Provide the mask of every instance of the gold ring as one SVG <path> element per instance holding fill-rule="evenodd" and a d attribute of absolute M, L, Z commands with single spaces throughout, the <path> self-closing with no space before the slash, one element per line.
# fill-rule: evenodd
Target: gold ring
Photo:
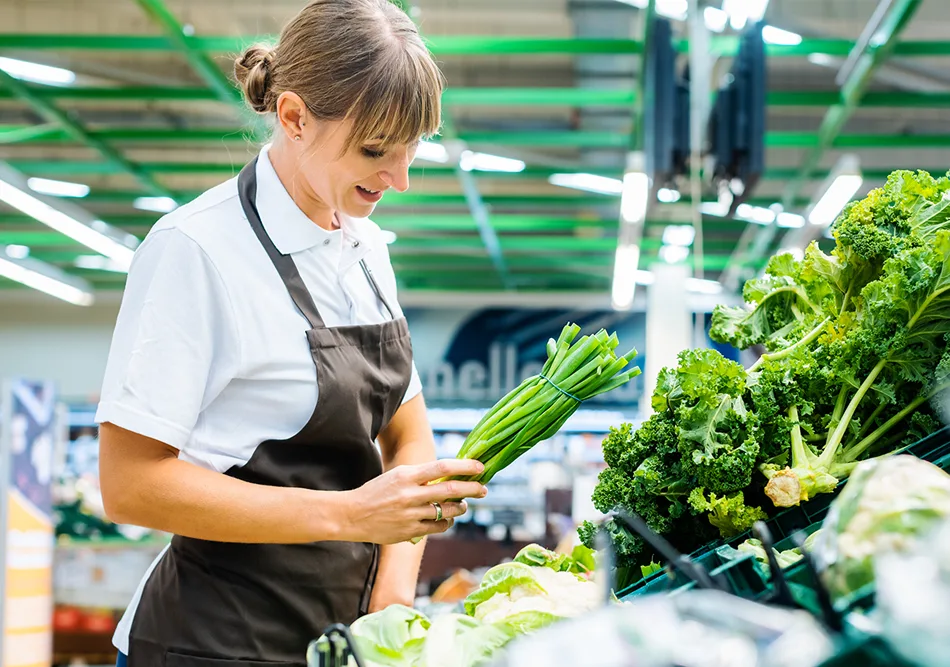
<path fill-rule="evenodd" d="M 441 505 L 437 502 L 431 502 L 430 504 L 435 508 L 436 512 L 436 516 L 434 520 L 438 522 L 443 520 L 443 511 Z"/>

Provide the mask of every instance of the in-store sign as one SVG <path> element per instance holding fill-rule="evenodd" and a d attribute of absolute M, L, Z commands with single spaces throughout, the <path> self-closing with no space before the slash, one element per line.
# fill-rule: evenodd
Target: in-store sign
<path fill-rule="evenodd" d="M 488 347 L 488 364 L 476 359 L 469 359 L 457 364 L 447 360 L 443 360 L 431 366 L 422 373 L 427 399 L 451 402 L 466 402 L 479 403 L 489 401 L 496 401 L 515 388 L 525 379 L 541 372 L 543 365 L 542 361 L 530 360 L 519 364 L 517 345 L 494 343 Z M 640 384 L 636 380 L 606 394 L 594 398 L 593 401 L 616 403 L 634 403 L 639 398 Z"/>

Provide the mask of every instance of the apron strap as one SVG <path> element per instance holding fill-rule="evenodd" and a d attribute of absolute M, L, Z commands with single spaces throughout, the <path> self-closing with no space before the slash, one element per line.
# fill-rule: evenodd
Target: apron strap
<path fill-rule="evenodd" d="M 373 290 L 389 314 L 390 319 L 394 320 L 395 318 L 394 312 L 387 301 L 377 283 L 371 271 L 366 265 L 364 260 L 360 260 L 360 265 L 365 275 Z"/>
<path fill-rule="evenodd" d="M 309 291 L 306 287 L 292 258 L 280 252 L 264 229 L 256 204 L 257 185 L 256 172 L 257 157 L 242 169 L 238 178 L 238 189 L 241 202 L 250 225 L 276 268 L 292 299 L 298 309 L 308 321 L 312 329 L 325 328 L 325 323 L 320 315 Z"/>

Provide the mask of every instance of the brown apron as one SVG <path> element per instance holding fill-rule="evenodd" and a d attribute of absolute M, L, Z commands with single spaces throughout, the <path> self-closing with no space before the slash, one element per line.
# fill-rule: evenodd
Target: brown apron
<path fill-rule="evenodd" d="M 367 543 L 325 542 L 295 545 L 222 543 L 175 536 L 146 584 L 131 627 L 128 667 L 216 667 L 270 664 L 304 665 L 307 646 L 331 623 L 349 623 L 366 613 L 377 569 L 379 546 Z M 291 257 L 280 253 L 265 231 L 256 207 L 256 159 L 242 170 L 237 184 L 246 217 L 275 266 L 292 299 L 311 327 L 306 333 L 317 372 L 318 402 L 308 423 L 293 438 L 262 442 L 245 465 L 230 469 L 226 474 L 256 484 L 335 491 L 355 489 L 382 472 L 381 460 L 373 442 L 400 406 L 410 381 L 412 354 L 408 326 L 404 317 L 374 325 L 326 327 Z M 364 275 L 388 312 L 394 315 L 366 264 L 361 262 Z"/>

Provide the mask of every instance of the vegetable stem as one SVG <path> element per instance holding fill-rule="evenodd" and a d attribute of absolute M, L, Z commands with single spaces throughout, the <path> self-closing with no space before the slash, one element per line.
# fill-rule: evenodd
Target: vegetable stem
<path fill-rule="evenodd" d="M 874 367 L 860 386 L 841 417 L 819 458 L 821 468 L 827 470 L 834 459 L 847 427 L 859 404 L 885 367 L 887 360 L 882 358 Z"/>
<path fill-rule="evenodd" d="M 759 359 L 749 368 L 749 372 L 756 370 L 760 365 L 766 361 L 776 361 L 784 358 L 792 354 L 797 350 L 810 344 L 819 336 L 830 321 L 830 317 L 825 319 L 804 337 L 794 344 L 778 352 L 761 355 Z"/>

